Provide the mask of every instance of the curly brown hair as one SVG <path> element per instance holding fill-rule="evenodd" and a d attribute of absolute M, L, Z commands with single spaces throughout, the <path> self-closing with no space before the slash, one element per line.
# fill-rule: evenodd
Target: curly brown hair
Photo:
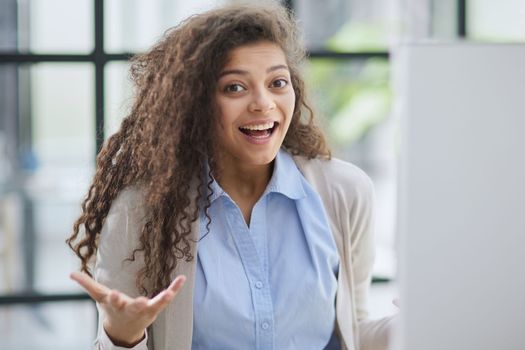
<path fill-rule="evenodd" d="M 190 17 L 177 26 L 167 31 L 161 40 L 147 52 L 132 58 L 131 75 L 136 86 L 134 103 L 128 116 L 124 119 L 118 132 L 110 137 L 97 157 L 97 169 L 87 195 L 82 204 L 82 215 L 74 222 L 73 232 L 66 242 L 81 260 L 81 270 L 91 275 L 90 264 L 96 255 L 100 233 L 113 201 L 124 188 L 139 185 L 143 193 L 147 216 L 139 238 L 139 245 L 128 259 L 135 260 L 136 252 L 143 252 L 144 265 L 137 275 L 137 287 L 146 295 L 153 295 L 170 283 L 172 272 L 181 259 L 188 261 L 194 258 L 191 253 L 191 224 L 198 218 L 201 208 L 209 208 L 210 188 L 208 180 L 215 169 L 214 146 L 213 142 L 215 117 L 213 98 L 220 70 L 226 64 L 229 52 L 236 47 L 264 40 L 277 44 L 285 53 L 296 98 L 292 120 L 283 145 L 290 153 L 310 158 L 330 156 L 323 134 L 315 124 L 312 110 L 306 102 L 304 84 L 299 71 L 305 55 L 294 17 L 280 5 L 238 5 L 224 7 Z M 191 193 L 191 187 L 196 182 L 198 190 L 196 199 Z M 210 164 L 210 172 L 205 174 L 205 163 Z"/>

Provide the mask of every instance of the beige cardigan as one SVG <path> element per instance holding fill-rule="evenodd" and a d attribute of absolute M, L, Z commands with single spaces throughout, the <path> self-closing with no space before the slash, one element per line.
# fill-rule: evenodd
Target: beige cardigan
<path fill-rule="evenodd" d="M 305 178 L 319 194 L 326 209 L 340 257 L 340 263 L 336 301 L 336 327 L 343 350 L 387 350 L 392 317 L 373 321 L 367 319 L 367 298 L 374 255 L 373 220 L 373 186 L 368 176 L 354 165 L 335 159 L 327 161 L 318 159 L 310 160 L 297 156 L 293 158 Z M 95 279 L 101 283 L 132 296 L 138 296 L 139 292 L 135 284 L 135 276 L 140 267 L 140 258 L 133 262 L 123 262 L 137 245 L 145 211 L 141 203 L 142 197 L 138 189 L 125 189 L 115 200 L 107 217 L 101 234 L 95 267 Z M 187 276 L 186 284 L 172 302 L 149 328 L 147 340 L 140 343 L 133 349 L 148 350 L 190 350 L 192 341 L 193 315 L 193 294 L 195 267 L 197 252 L 194 244 L 192 253 L 195 258 L 189 262 L 179 262 L 174 275 L 183 274 Z M 99 334 L 95 343 L 95 349 L 125 349 L 113 345 L 102 328 L 103 314 L 99 308 Z M 198 235 L 198 221 L 193 224 L 192 232 L 195 239 Z"/>

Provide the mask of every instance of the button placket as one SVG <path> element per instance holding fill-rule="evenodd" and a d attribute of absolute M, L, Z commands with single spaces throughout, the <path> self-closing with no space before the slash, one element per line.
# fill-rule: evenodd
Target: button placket
<path fill-rule="evenodd" d="M 266 278 L 267 269 L 265 268 L 264 257 L 261 257 L 259 252 L 246 224 L 242 218 L 242 213 L 238 209 L 238 215 L 234 218 L 230 218 L 226 215 L 226 221 L 240 257 L 247 277 L 250 282 L 254 311 L 256 330 L 256 348 L 267 350 L 273 349 L 274 336 L 272 331 L 273 325 L 273 304 L 271 294 L 268 283 L 266 283 Z M 232 202 L 228 204 L 235 206 Z M 260 253 L 267 254 L 264 251 Z"/>

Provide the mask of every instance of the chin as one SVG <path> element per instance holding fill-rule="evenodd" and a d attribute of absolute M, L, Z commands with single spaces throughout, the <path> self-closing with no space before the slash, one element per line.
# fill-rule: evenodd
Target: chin
<path fill-rule="evenodd" d="M 254 155 L 250 155 L 242 158 L 247 164 L 254 165 L 267 165 L 271 163 L 276 158 L 277 152 L 271 152 L 273 153 L 269 153 L 262 155 L 257 155 L 259 156 Z"/>
<path fill-rule="evenodd" d="M 276 157 L 279 151 L 280 146 L 275 145 L 270 147 L 264 147 L 267 149 L 259 149 L 255 150 L 248 147 L 242 151 L 242 155 L 239 154 L 241 160 L 248 164 L 257 165 L 265 165 L 271 163 Z"/>

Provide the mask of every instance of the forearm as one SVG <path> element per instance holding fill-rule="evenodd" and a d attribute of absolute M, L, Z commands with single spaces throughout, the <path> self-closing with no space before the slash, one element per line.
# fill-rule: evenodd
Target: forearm
<path fill-rule="evenodd" d="M 103 327 L 100 324 L 98 335 L 96 340 L 94 350 L 125 350 L 129 349 L 138 350 L 154 350 L 149 348 L 147 344 L 148 340 L 148 336 L 147 332 L 144 333 L 142 338 L 135 344 L 129 344 L 114 342 L 113 340 Z"/>

